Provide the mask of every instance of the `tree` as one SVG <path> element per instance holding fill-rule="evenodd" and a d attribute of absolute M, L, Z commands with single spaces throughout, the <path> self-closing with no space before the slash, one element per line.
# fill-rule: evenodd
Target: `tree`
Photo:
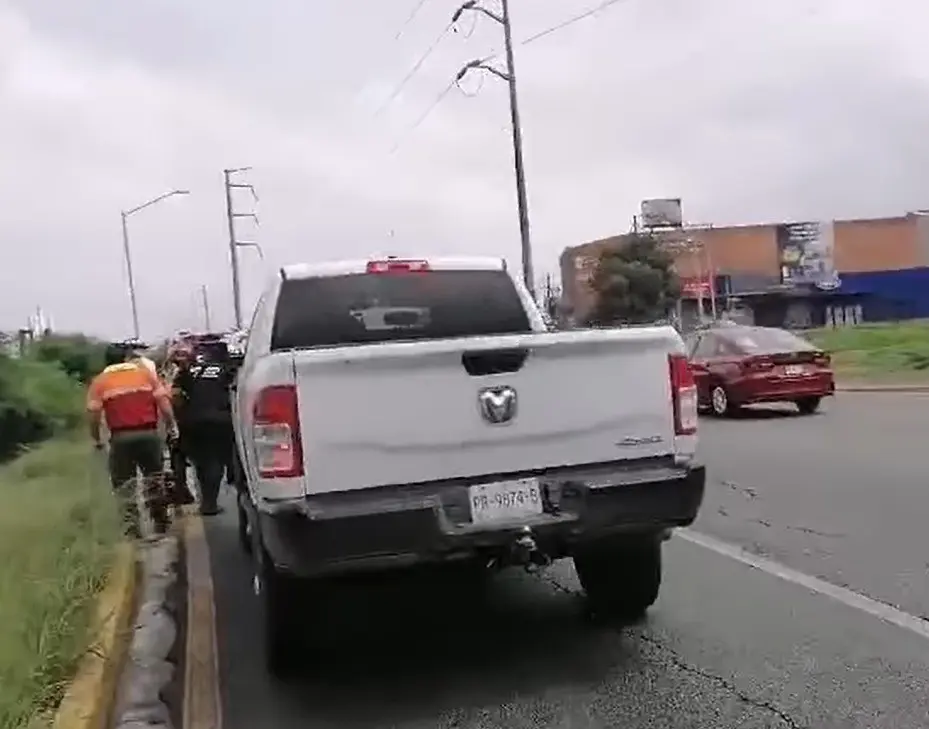
<path fill-rule="evenodd" d="M 650 235 L 632 234 L 624 238 L 620 245 L 603 250 L 598 259 L 591 281 L 591 286 L 595 293 L 595 303 L 588 320 L 589 325 L 606 326 L 620 324 L 641 324 L 665 317 L 679 297 L 680 287 L 678 279 L 673 270 L 673 257 L 661 248 L 658 241 Z"/>
<path fill-rule="evenodd" d="M 32 351 L 34 355 L 39 360 L 58 364 L 69 376 L 82 383 L 86 384 L 103 369 L 106 343 L 80 334 L 52 334 L 35 341 Z"/>

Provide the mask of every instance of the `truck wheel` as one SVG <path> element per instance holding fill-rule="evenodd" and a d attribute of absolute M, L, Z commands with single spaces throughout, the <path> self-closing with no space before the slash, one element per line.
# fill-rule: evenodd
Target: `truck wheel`
<path fill-rule="evenodd" d="M 650 534 L 609 539 L 586 545 L 574 555 L 575 568 L 581 584 L 586 591 L 588 600 L 594 614 L 599 617 L 627 621 L 639 619 L 656 600 L 660 589 L 662 571 L 661 554 L 661 535 Z"/>
<path fill-rule="evenodd" d="M 263 547 L 256 545 L 253 549 L 255 556 L 255 571 L 253 587 L 259 602 L 264 655 L 266 670 L 275 678 L 286 679 L 293 675 L 298 667 L 299 651 L 299 610 L 296 580 L 277 571 Z"/>

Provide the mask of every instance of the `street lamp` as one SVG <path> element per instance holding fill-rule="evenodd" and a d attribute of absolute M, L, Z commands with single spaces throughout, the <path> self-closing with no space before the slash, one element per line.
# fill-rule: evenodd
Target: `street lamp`
<path fill-rule="evenodd" d="M 131 255 L 128 228 L 128 219 L 131 215 L 173 196 L 190 194 L 188 190 L 172 190 L 148 201 L 138 206 L 121 212 L 123 245 L 125 262 L 128 280 L 128 285 L 133 321 L 134 335 L 135 339 L 140 339 L 140 329 Z"/>

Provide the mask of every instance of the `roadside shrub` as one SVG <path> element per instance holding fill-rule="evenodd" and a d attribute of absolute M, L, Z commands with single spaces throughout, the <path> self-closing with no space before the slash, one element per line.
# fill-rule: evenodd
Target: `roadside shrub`
<path fill-rule="evenodd" d="M 93 377 L 103 369 L 106 343 L 80 334 L 52 334 L 37 341 L 32 345 L 30 354 L 40 361 L 56 363 L 71 377 L 84 384 L 88 384 Z"/>
<path fill-rule="evenodd" d="M 83 438 L 56 438 L 0 468 L 0 591 L 0 623 L 4 626 L 0 633 L 0 729 L 37 729 L 45 726 L 87 646 L 95 599 L 104 583 L 122 532 L 119 512 L 110 490 L 103 457 L 93 455 Z"/>
<path fill-rule="evenodd" d="M 78 425 L 82 412 L 83 394 L 81 385 L 73 379 L 56 363 L 27 358 L 13 358 L 0 354 L 0 461 L 6 460 L 18 454 L 23 447 L 38 442 Z"/>

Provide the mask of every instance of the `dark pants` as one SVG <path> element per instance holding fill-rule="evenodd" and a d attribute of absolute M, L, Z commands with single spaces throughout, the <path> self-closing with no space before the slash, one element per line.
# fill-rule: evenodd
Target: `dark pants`
<path fill-rule="evenodd" d="M 230 455 L 232 444 L 232 428 L 230 422 L 195 422 L 184 425 L 182 437 L 185 451 L 192 461 L 196 472 L 201 494 L 201 507 L 204 512 L 212 512 L 216 510 L 219 491 Z"/>
<path fill-rule="evenodd" d="M 187 474 L 188 457 L 183 438 L 169 442 L 169 453 L 172 476 L 172 485 L 173 497 L 176 504 L 187 504 L 192 502 L 193 498 L 189 489 Z"/>
<path fill-rule="evenodd" d="M 138 473 L 142 474 L 142 499 L 158 530 L 163 532 L 167 525 L 167 511 L 164 496 L 163 478 L 164 462 L 162 441 L 156 429 L 133 431 L 117 431 L 110 434 L 109 469 L 112 486 L 119 500 L 124 516 L 127 534 L 138 537 L 140 531 L 135 480 Z"/>

